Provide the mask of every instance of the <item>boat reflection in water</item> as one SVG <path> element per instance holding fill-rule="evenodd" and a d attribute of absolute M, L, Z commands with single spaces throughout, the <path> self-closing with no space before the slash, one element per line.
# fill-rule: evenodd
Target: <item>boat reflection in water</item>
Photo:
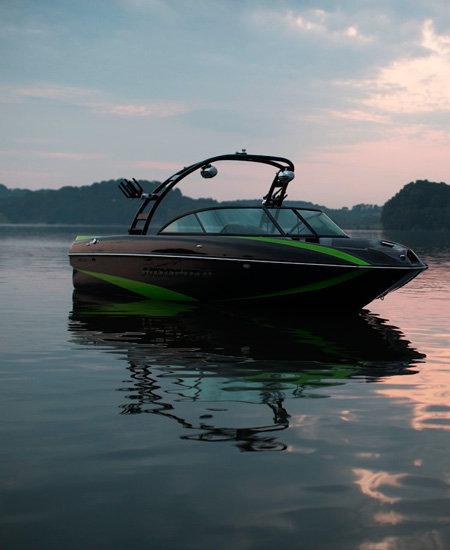
<path fill-rule="evenodd" d="M 244 451 L 286 450 L 287 445 L 277 439 L 289 426 L 288 400 L 305 397 L 329 397 L 334 386 L 344 384 L 351 379 L 373 382 L 387 376 L 415 374 L 414 366 L 424 358 L 402 335 L 399 329 L 367 311 L 347 313 L 335 312 L 287 311 L 199 307 L 183 304 L 157 302 L 152 300 L 112 302 L 75 292 L 69 327 L 74 342 L 81 345 L 98 346 L 109 353 L 113 351 L 127 361 L 130 378 L 120 390 L 126 394 L 120 414 L 154 413 L 172 419 L 188 430 L 183 439 L 207 441 L 228 441 Z M 270 413 L 267 423 L 253 425 L 254 415 L 242 414 L 242 404 L 264 404 Z"/>

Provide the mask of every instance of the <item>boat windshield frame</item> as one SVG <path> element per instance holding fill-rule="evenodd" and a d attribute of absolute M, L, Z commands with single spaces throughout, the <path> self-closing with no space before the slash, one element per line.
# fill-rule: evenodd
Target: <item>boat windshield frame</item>
<path fill-rule="evenodd" d="M 298 206 L 289 206 L 274 208 L 269 208 L 263 205 L 255 206 L 234 206 L 230 205 L 205 208 L 189 211 L 174 218 L 167 223 L 158 231 L 157 235 L 176 236 L 188 235 L 217 236 L 247 236 L 273 238 L 280 237 L 305 240 L 316 240 L 320 238 L 349 238 L 347 234 L 320 209 L 314 208 L 306 208 Z M 220 214 L 229 211 L 253 211 L 261 213 L 259 225 L 247 223 L 240 223 L 231 216 L 226 220 L 227 216 L 220 216 Z M 212 214 L 219 224 L 221 217 L 226 219 L 222 228 L 215 230 L 208 230 L 207 214 Z M 286 229 L 285 223 L 280 220 L 280 215 L 291 211 L 291 218 L 295 222 L 290 231 Z M 194 221 L 189 230 L 189 223 L 184 225 L 188 229 L 169 231 L 170 226 L 177 226 L 177 222 L 189 219 L 191 218 L 190 222 Z M 327 232 L 319 229 L 320 224 L 325 227 L 334 229 Z M 247 222 L 254 216 L 250 215 L 243 217 L 242 221 Z M 274 230 L 263 229 L 263 225 L 267 226 L 270 224 Z M 312 221 L 315 217 L 319 218 L 313 222 Z M 312 213 L 307 217 L 305 213 Z"/>

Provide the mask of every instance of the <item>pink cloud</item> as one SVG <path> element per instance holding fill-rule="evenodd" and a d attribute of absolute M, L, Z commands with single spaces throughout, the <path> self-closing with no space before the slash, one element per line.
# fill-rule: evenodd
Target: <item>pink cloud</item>
<path fill-rule="evenodd" d="M 380 114 L 367 112 L 362 110 L 340 111 L 333 110 L 329 110 L 328 113 L 332 116 L 338 118 L 361 121 L 366 122 L 371 122 L 381 124 L 388 124 L 391 120 L 388 116 Z"/>
<path fill-rule="evenodd" d="M 96 160 L 106 158 L 106 155 L 100 154 L 75 153 L 54 152 L 41 152 L 37 153 L 32 153 L 33 156 L 48 158 L 62 159 L 83 160 Z"/>
<path fill-rule="evenodd" d="M 129 117 L 148 117 L 152 116 L 157 117 L 170 117 L 185 113 L 189 110 L 185 105 L 178 103 L 160 103 L 138 104 L 103 103 L 90 104 L 90 106 L 95 113 Z"/>
<path fill-rule="evenodd" d="M 450 97 L 448 93 L 450 86 L 450 35 L 437 35 L 432 20 L 426 20 L 423 26 L 420 45 L 429 51 L 422 56 L 398 58 L 390 64 L 379 69 L 378 74 L 374 79 L 361 81 L 353 80 L 334 82 L 338 86 L 345 86 L 361 90 L 366 93 L 366 97 L 360 100 L 360 104 L 382 113 L 405 113 L 409 114 L 418 113 L 427 113 L 439 110 L 450 111 Z"/>
<path fill-rule="evenodd" d="M 91 98 L 100 95 L 98 91 L 92 89 L 75 87 L 63 86 L 36 85 L 27 87 L 4 86 L 0 87 L 0 102 L 7 103 L 21 103 L 28 99 L 42 99 L 55 101 L 74 102 L 78 102 L 84 98 Z"/>
<path fill-rule="evenodd" d="M 149 161 L 137 161 L 131 163 L 131 167 L 153 170 L 165 170 L 169 171 L 168 176 L 173 172 L 177 171 L 183 168 L 184 164 L 181 162 L 171 162 Z"/>
<path fill-rule="evenodd" d="M 335 41 L 350 40 L 361 42 L 369 42 L 373 40 L 372 36 L 365 35 L 361 32 L 356 24 L 349 25 L 341 25 L 341 21 L 330 13 L 320 9 L 311 9 L 300 11 L 289 10 L 283 13 L 269 9 L 262 9 L 256 11 L 253 15 L 253 20 L 257 25 L 274 27 L 274 23 L 280 26 L 291 28 L 296 32 L 307 33 L 315 33 L 321 36 L 325 40 Z"/>
<path fill-rule="evenodd" d="M 54 102 L 58 102 L 87 108 L 94 113 L 127 117 L 170 117 L 188 112 L 189 108 L 184 103 L 159 101 L 139 103 L 123 103 L 119 101 L 108 101 L 110 95 L 95 89 L 65 86 L 38 85 L 26 87 L 0 86 L 0 103 L 22 103 L 29 100 L 38 99 Z"/>
<path fill-rule="evenodd" d="M 22 187 L 28 187 L 28 181 L 31 180 L 35 181 L 37 180 L 46 182 L 50 179 L 55 178 L 55 173 L 51 172 L 28 170 L 2 170 L 0 173 L 0 182 L 8 182 L 8 185 Z M 21 180 L 25 180 L 23 185 L 21 185 Z"/>

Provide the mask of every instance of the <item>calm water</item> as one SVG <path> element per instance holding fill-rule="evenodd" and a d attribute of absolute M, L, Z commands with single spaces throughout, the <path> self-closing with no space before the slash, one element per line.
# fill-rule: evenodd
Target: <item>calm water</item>
<path fill-rule="evenodd" d="M 450 548 L 450 248 L 448 235 L 403 235 L 394 237 L 410 245 L 429 263 L 430 269 L 404 289 L 375 302 L 360 314 L 346 315 L 304 311 L 262 312 L 156 304 L 151 302 L 109 303 L 73 296 L 66 249 L 75 235 L 90 232 L 86 228 L 0 227 L 1 358 L 0 371 L 0 545 L 1 549 L 216 549 L 254 550 L 266 549 L 421 550 Z"/>

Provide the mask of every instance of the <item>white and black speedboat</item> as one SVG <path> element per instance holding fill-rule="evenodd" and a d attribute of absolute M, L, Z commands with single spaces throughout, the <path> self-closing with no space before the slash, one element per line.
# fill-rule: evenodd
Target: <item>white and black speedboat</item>
<path fill-rule="evenodd" d="M 119 187 L 127 198 L 143 200 L 126 235 L 78 237 L 70 248 L 70 262 L 73 268 L 73 282 L 76 289 L 110 296 L 131 295 L 160 300 L 203 303 L 208 302 L 245 303 L 297 307 L 317 307 L 357 309 L 409 282 L 427 267 L 412 250 L 400 244 L 384 240 L 351 238 L 320 210 L 283 205 L 288 184 L 294 177 L 294 165 L 290 160 L 280 157 L 254 155 L 244 152 L 213 157 L 183 168 L 148 194 L 137 181 L 124 180 Z M 276 169 L 275 176 L 260 206 L 223 206 L 199 209 L 180 215 L 152 233 L 149 229 L 156 211 L 167 194 L 185 177 L 197 171 L 206 179 L 217 175 L 216 163 L 230 161 L 267 164 Z"/>

